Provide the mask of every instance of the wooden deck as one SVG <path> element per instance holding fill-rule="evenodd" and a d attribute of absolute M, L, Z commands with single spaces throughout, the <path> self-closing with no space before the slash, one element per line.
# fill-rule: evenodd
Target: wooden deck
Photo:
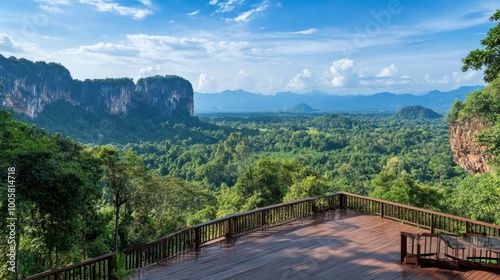
<path fill-rule="evenodd" d="M 421 268 L 411 265 L 400 264 L 400 231 L 416 233 L 425 231 L 375 216 L 357 214 L 352 212 L 342 214 L 336 213 L 326 217 L 313 220 L 309 219 L 293 222 L 259 231 L 203 247 L 197 252 L 189 252 L 161 263 L 138 270 L 130 279 L 138 280 L 155 279 L 173 279 L 177 280 L 192 279 L 217 280 L 222 279 L 300 279 L 304 280 L 315 279 L 482 279 L 500 279 L 500 274 L 478 271 L 457 271 L 432 268 Z"/>

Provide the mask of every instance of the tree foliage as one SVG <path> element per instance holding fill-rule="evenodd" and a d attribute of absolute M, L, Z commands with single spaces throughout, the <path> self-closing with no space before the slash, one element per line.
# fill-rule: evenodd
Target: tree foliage
<path fill-rule="evenodd" d="M 484 49 L 477 49 L 470 52 L 462 61 L 463 62 L 462 71 L 466 71 L 470 69 L 477 70 L 484 68 L 484 80 L 488 83 L 497 79 L 500 72 L 500 23 L 489 30 L 486 37 L 480 42 Z M 500 21 L 500 10 L 498 10 L 490 17 L 490 21 Z"/>

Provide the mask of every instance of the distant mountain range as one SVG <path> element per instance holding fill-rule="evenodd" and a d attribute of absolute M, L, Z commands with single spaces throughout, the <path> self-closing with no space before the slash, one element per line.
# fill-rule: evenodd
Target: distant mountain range
<path fill-rule="evenodd" d="M 446 92 L 435 90 L 423 95 L 401 94 L 397 94 L 386 92 L 378 93 L 371 95 L 354 95 L 346 96 L 332 95 L 317 91 L 304 94 L 300 94 L 289 92 L 283 92 L 272 95 L 265 95 L 247 92 L 242 90 L 228 91 L 224 91 L 220 93 L 209 94 L 194 93 L 195 113 L 238 112 L 286 112 L 295 111 L 298 107 L 309 107 L 320 112 L 361 112 L 365 111 L 376 112 L 395 112 L 406 106 L 415 106 L 419 105 L 433 110 L 439 112 L 450 112 L 451 106 L 456 99 L 463 101 L 468 93 L 484 88 L 484 86 L 464 86 L 457 89 Z"/>

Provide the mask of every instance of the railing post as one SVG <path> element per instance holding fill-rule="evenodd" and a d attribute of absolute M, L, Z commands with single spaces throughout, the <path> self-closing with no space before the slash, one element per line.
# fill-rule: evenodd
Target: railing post
<path fill-rule="evenodd" d="M 417 253 L 416 265 L 419 266 L 420 266 L 420 256 L 421 252 L 420 237 L 421 236 L 417 235 L 417 250 L 416 255 Z"/>
<path fill-rule="evenodd" d="M 402 263 L 404 262 L 405 258 L 407 255 L 407 236 L 403 233 L 401 233 L 401 246 L 400 259 Z"/>
<path fill-rule="evenodd" d="M 200 227 L 194 227 L 194 238 L 195 244 L 194 244 L 195 249 L 198 249 L 199 248 L 201 244 Z"/>
<path fill-rule="evenodd" d="M 384 214 L 385 208 L 385 204 L 383 202 L 379 202 L 380 204 L 380 216 L 383 220 L 384 219 L 385 213 Z"/>
<path fill-rule="evenodd" d="M 431 214 L 430 229 L 430 231 L 433 235 L 435 226 L 434 219 L 435 221 L 434 217 L 434 214 Z"/>
<path fill-rule="evenodd" d="M 266 224 L 267 211 L 265 210 L 261 210 L 263 211 L 260 211 L 261 216 L 260 217 L 260 227 L 264 227 Z"/>
<path fill-rule="evenodd" d="M 345 195 L 342 193 L 340 193 L 339 196 L 339 209 L 344 209 L 345 207 Z"/>
<path fill-rule="evenodd" d="M 310 207 L 310 216 L 314 216 L 316 213 L 317 212 L 315 204 L 316 199 L 311 199 L 310 201 L 309 199 Z"/>
<path fill-rule="evenodd" d="M 226 232 L 224 236 L 226 237 L 224 238 L 231 238 L 232 236 L 232 223 L 231 218 L 228 218 L 226 221 Z"/>
<path fill-rule="evenodd" d="M 108 260 L 108 278 L 111 279 L 111 277 L 110 277 L 113 271 L 116 269 L 117 253 L 116 253 L 109 259 Z"/>

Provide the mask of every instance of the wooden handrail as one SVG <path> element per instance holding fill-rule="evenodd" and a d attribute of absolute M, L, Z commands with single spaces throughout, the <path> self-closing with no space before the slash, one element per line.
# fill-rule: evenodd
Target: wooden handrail
<path fill-rule="evenodd" d="M 101 256 L 86 260 L 82 262 L 59 268 L 41 273 L 25 278 L 25 280 L 50 279 L 59 279 L 57 275 L 66 275 L 62 278 L 67 279 L 76 279 L 76 277 L 67 277 L 65 276 L 71 273 L 80 273 L 83 275 L 85 274 L 86 278 L 80 278 L 83 279 L 98 279 L 96 275 L 92 275 L 96 273 L 102 274 L 101 277 L 106 277 L 100 279 L 107 279 L 116 266 L 116 253 L 112 252 Z M 104 269 L 97 272 L 95 270 L 91 270 L 90 267 L 103 261 L 107 261 L 107 265 L 104 265 L 100 268 Z M 89 267 L 88 271 L 83 271 L 76 272 L 79 268 L 83 268 L 84 267 Z"/>
<path fill-rule="evenodd" d="M 371 198 L 359 195 L 344 192 L 335 193 L 335 195 L 340 193 L 350 197 L 355 197 L 365 199 L 376 202 L 384 203 L 386 205 L 391 205 L 399 207 L 403 207 L 407 209 L 435 215 L 438 216 L 450 218 L 459 220 L 484 226 L 493 227 L 500 230 L 500 225 L 496 225 L 480 221 L 478 221 L 462 217 L 444 213 L 425 209 L 403 204 L 388 201 L 375 198 Z"/>
<path fill-rule="evenodd" d="M 209 242 L 223 238 L 228 238 L 267 226 L 283 223 L 313 215 L 318 211 L 342 209 L 351 209 L 361 211 L 370 214 L 380 215 L 381 218 L 391 219 L 419 227 L 429 228 L 432 234 L 435 230 L 450 233 L 459 233 L 454 231 L 465 226 L 466 233 L 479 233 L 494 236 L 500 236 L 500 226 L 452 215 L 387 201 L 343 192 L 336 192 L 320 197 L 313 197 L 259 208 L 245 212 L 231 215 L 199 224 L 168 235 L 147 243 L 128 248 L 123 251 L 126 258 L 126 269 L 134 269 L 157 263 L 182 253 L 199 247 Z M 31 276 L 26 279 L 44 279 L 39 277 L 56 274 L 65 271 L 74 270 L 85 265 L 94 263 L 96 259 L 105 259 L 111 256 L 117 257 L 114 252 L 100 257 L 85 261 L 81 263 Z M 316 204 L 321 201 L 327 201 L 327 205 L 317 209 Z M 108 262 L 109 267 L 106 271 L 112 271 L 115 267 L 115 262 Z M 402 234 L 402 238 L 411 237 Z M 475 232 L 471 229 L 479 230 L 481 232 Z"/>

